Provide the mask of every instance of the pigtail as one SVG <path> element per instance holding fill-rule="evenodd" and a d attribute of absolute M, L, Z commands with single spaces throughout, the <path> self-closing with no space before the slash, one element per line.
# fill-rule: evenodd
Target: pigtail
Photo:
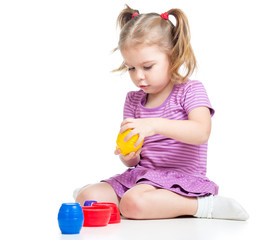
<path fill-rule="evenodd" d="M 125 26 L 127 22 L 128 22 L 133 18 L 133 14 L 137 13 L 138 15 L 139 13 L 139 11 L 137 10 L 135 10 L 131 8 L 126 4 L 126 8 L 122 10 L 122 11 L 119 15 L 117 19 L 117 24 L 120 28 L 121 29 Z"/>
<path fill-rule="evenodd" d="M 172 39 L 173 47 L 171 53 L 171 72 L 173 76 L 172 78 L 176 80 L 185 80 L 193 73 L 196 66 L 196 61 L 193 50 L 190 43 L 191 36 L 188 22 L 187 18 L 183 12 L 179 9 L 172 9 L 166 12 L 176 18 L 176 25 L 172 29 Z M 186 73 L 182 76 L 179 72 L 181 66 L 185 66 Z"/>
<path fill-rule="evenodd" d="M 137 15 L 139 14 L 139 11 L 131 8 L 126 4 L 126 8 L 122 10 L 122 11 L 119 15 L 117 19 L 117 26 L 121 27 L 119 28 L 121 29 Z M 127 69 L 123 61 L 119 68 L 113 70 L 112 72 L 114 72 L 123 71 Z M 120 49 L 117 47 L 112 51 L 114 52 Z M 120 38 L 121 40 L 121 37 Z"/>

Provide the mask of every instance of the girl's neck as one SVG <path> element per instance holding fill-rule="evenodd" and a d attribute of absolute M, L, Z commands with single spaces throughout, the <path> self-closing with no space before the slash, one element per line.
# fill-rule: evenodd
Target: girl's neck
<path fill-rule="evenodd" d="M 161 105 L 168 97 L 171 93 L 174 86 L 173 82 L 160 92 L 155 94 L 151 93 L 152 94 L 147 94 L 147 98 L 144 107 L 149 108 L 155 108 Z"/>

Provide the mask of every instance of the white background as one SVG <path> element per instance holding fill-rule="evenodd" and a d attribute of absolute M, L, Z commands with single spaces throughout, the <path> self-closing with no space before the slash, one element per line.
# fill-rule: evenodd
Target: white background
<path fill-rule="evenodd" d="M 88 183 L 94 183 L 118 173 L 124 172 L 125 168 L 114 154 L 115 142 L 122 118 L 123 103 L 127 92 L 136 89 L 132 84 L 128 75 L 112 74 L 111 70 L 119 66 L 122 60 L 120 54 L 110 52 L 117 46 L 118 34 L 116 27 L 116 18 L 126 3 L 143 13 L 152 11 L 162 13 L 172 8 L 180 8 L 185 12 L 189 20 L 192 37 L 192 44 L 198 63 L 198 71 L 190 78 L 202 81 L 206 88 L 212 104 L 216 111 L 213 120 L 213 128 L 209 143 L 208 162 L 208 177 L 220 186 L 219 194 L 237 199 L 251 215 L 262 212 L 262 169 L 262 112 L 262 48 L 263 37 L 261 24 L 263 20 L 260 1 L 223 1 L 187 1 L 183 0 L 145 1 L 138 0 L 130 1 L 83 1 L 74 0 L 16 1 L 9 0 L 0 2 L 0 150 L 1 218 L 5 220 L 3 228 L 9 235 L 5 239 L 14 239 L 14 236 L 33 233 L 43 228 L 43 240 L 45 233 L 58 232 L 57 215 L 61 203 L 73 201 L 72 194 L 73 190 Z"/>

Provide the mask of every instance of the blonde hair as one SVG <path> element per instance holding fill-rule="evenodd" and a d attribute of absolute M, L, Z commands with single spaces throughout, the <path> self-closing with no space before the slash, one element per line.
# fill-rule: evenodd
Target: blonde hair
<path fill-rule="evenodd" d="M 171 79 L 174 83 L 178 82 L 182 82 L 188 79 L 188 78 L 193 72 L 196 67 L 196 60 L 190 42 L 190 32 L 187 18 L 181 9 L 172 9 L 167 11 L 168 15 L 174 16 L 176 20 L 176 26 L 170 20 L 166 20 L 161 17 L 160 14 L 155 13 L 139 14 L 139 10 L 135 10 L 126 5 L 126 8 L 118 15 L 117 23 L 121 29 L 118 46 L 114 51 L 118 50 L 123 50 L 128 47 L 139 44 L 153 45 L 157 44 L 168 56 L 170 61 L 170 69 Z M 122 71 L 127 69 L 123 62 L 119 68 L 113 71 Z M 180 75 L 179 71 L 181 67 L 185 67 L 185 74 Z M 133 13 L 138 13 L 135 17 Z"/>

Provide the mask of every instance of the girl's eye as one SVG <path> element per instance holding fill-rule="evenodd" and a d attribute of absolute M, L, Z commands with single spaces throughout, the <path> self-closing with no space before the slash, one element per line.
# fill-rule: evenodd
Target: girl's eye
<path fill-rule="evenodd" d="M 144 68 L 145 70 L 149 70 L 153 67 L 151 66 L 145 66 Z"/>
<path fill-rule="evenodd" d="M 135 69 L 134 67 L 128 67 L 128 71 L 131 71 Z"/>

